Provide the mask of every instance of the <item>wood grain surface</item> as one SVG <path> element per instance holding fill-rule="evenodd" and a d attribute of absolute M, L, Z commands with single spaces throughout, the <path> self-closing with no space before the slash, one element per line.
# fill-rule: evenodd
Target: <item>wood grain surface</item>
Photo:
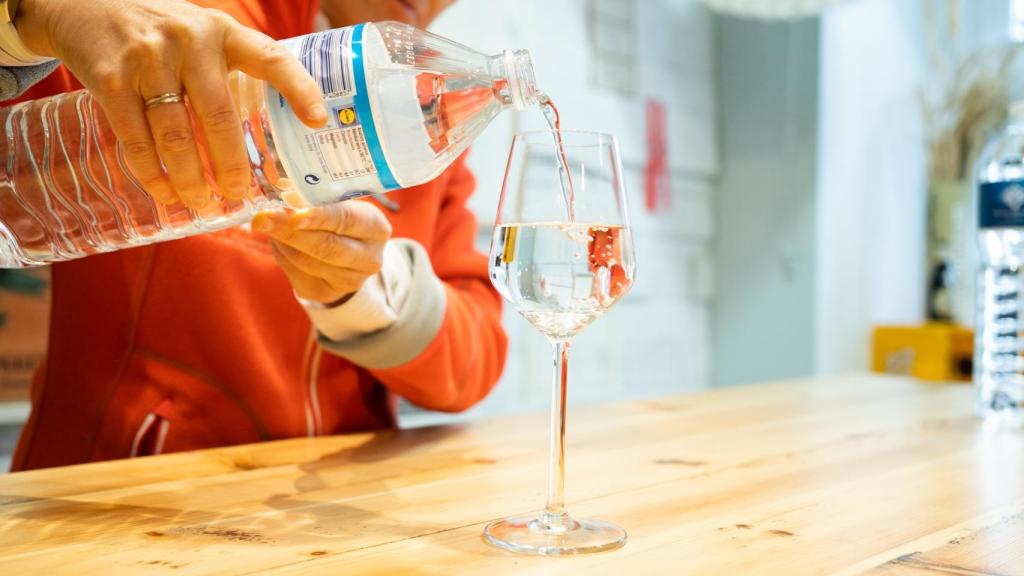
<path fill-rule="evenodd" d="M 972 416 L 970 386 L 919 383 L 898 377 L 852 376 L 748 386 L 699 394 L 571 409 L 569 414 L 567 499 L 571 513 L 617 522 L 630 533 L 628 545 L 613 552 L 562 558 L 521 557 L 489 547 L 480 538 L 487 521 L 536 509 L 543 504 L 546 469 L 546 414 L 531 414 L 457 426 L 286 441 L 77 466 L 0 476 L 0 574 L 291 574 L 723 574 L 1024 575 L 1024 431 L 989 429 Z"/>

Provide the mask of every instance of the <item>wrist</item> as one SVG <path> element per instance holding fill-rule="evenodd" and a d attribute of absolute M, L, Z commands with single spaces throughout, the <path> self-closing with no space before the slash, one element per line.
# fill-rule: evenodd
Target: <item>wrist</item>
<path fill-rule="evenodd" d="M 336 299 L 327 302 L 323 302 L 318 300 L 304 299 L 295 292 L 295 297 L 302 305 L 308 309 L 316 309 L 325 310 L 340 307 L 352 299 L 356 292 L 351 292 Z"/>
<path fill-rule="evenodd" d="M 51 41 L 49 16 L 46 10 L 47 0 L 8 0 L 7 5 L 10 17 L 20 39 L 27 49 L 37 55 L 52 58 L 57 58 L 57 52 Z"/>

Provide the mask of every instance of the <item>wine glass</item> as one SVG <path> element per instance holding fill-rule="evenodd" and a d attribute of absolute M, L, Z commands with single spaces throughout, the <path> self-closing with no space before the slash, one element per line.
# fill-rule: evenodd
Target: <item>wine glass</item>
<path fill-rule="evenodd" d="M 566 512 L 564 501 L 564 445 L 568 356 L 572 338 L 617 302 L 630 289 L 635 273 L 634 254 L 617 138 L 602 133 L 552 130 L 517 134 L 513 140 L 502 189 L 489 257 L 490 279 L 502 296 L 552 343 L 554 360 L 547 505 L 541 514 L 511 517 L 487 525 L 484 535 L 487 543 L 516 552 L 547 555 L 586 553 L 618 548 L 626 542 L 625 530 L 600 520 L 575 519 Z"/>

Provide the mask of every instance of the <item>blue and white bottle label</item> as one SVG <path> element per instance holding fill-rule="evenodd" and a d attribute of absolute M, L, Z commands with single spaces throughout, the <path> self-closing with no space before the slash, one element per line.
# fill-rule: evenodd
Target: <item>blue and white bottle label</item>
<path fill-rule="evenodd" d="M 380 145 L 368 99 L 361 42 L 365 24 L 285 40 L 281 43 L 295 55 L 318 83 L 325 97 L 328 111 L 328 123 L 322 128 L 312 129 L 301 123 L 278 91 L 268 84 L 267 102 L 282 161 L 294 184 L 308 202 L 316 206 L 398 188 Z"/>
<path fill-rule="evenodd" d="M 1024 227 L 1024 179 L 1007 181 L 983 183 L 979 185 L 979 228 L 1001 228 Z"/>

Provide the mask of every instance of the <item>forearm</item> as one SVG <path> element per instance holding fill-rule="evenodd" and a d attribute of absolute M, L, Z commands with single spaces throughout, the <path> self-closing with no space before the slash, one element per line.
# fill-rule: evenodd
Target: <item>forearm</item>
<path fill-rule="evenodd" d="M 407 297 L 394 322 L 384 329 L 338 342 L 321 335 L 320 342 L 324 348 L 370 371 L 387 387 L 415 404 L 435 410 L 456 411 L 464 410 L 485 396 L 500 377 L 505 358 L 506 338 L 501 325 L 501 301 L 483 278 L 439 279 L 434 273 L 425 251 L 414 242 L 400 241 L 411 256 L 412 276 Z"/>
<path fill-rule="evenodd" d="M 451 412 L 463 411 L 485 397 L 498 381 L 503 371 L 507 345 L 507 339 L 501 325 L 500 304 L 488 287 L 476 280 L 471 280 L 478 286 L 457 288 L 451 283 L 445 283 L 447 306 L 442 324 L 430 345 L 418 356 L 406 364 L 392 368 L 372 371 L 377 379 L 390 389 L 415 404 L 428 409 Z"/>
<path fill-rule="evenodd" d="M 321 344 L 330 351 L 366 369 L 387 369 L 403 365 L 414 359 L 426 349 L 441 328 L 447 308 L 447 298 L 442 281 L 434 274 L 426 251 L 415 241 L 398 239 L 389 243 L 405 267 L 408 276 L 398 302 L 375 305 L 373 310 L 352 310 L 351 305 L 364 303 L 371 299 L 379 302 L 380 298 L 357 293 L 356 297 L 333 312 L 306 308 L 319 332 Z M 357 330 L 356 325 L 363 323 L 366 316 L 370 316 L 376 321 Z M 359 314 L 363 318 L 354 318 L 353 314 Z"/>

